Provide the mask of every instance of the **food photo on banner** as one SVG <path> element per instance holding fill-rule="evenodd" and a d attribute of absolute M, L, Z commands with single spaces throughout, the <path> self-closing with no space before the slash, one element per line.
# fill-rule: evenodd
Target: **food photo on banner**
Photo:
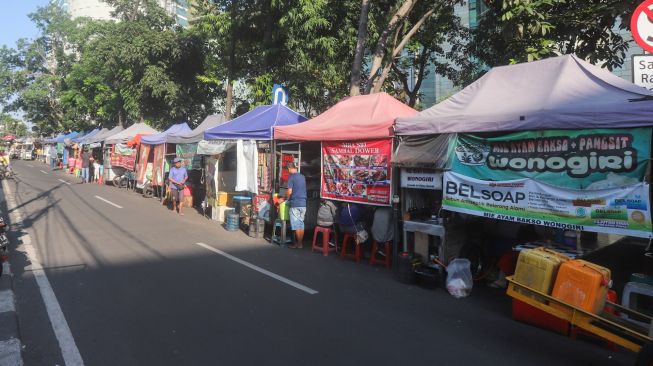
<path fill-rule="evenodd" d="M 136 157 L 136 150 L 127 146 L 123 144 L 116 144 L 114 148 L 114 152 L 110 156 L 110 163 L 112 167 L 121 167 L 129 170 L 133 170 Z"/>
<path fill-rule="evenodd" d="M 484 138 L 463 134 L 452 140 L 454 144 L 450 171 L 444 174 L 443 208 L 453 211 L 518 222 L 557 227 L 564 229 L 611 233 L 650 238 L 652 229 L 649 199 L 649 184 L 644 181 L 650 157 L 651 129 L 647 128 L 569 131 L 557 130 L 514 133 L 500 137 Z"/>
<path fill-rule="evenodd" d="M 182 160 L 182 166 L 188 170 L 201 169 L 201 160 L 200 156 L 196 154 L 197 150 L 197 143 L 191 143 L 187 144 L 176 144 L 176 156 Z"/>
<path fill-rule="evenodd" d="M 378 141 L 355 142 L 322 142 L 322 149 L 322 198 L 379 205 L 389 205 L 391 196 L 391 176 L 390 161 L 392 146 L 391 140 L 376 140 Z"/>

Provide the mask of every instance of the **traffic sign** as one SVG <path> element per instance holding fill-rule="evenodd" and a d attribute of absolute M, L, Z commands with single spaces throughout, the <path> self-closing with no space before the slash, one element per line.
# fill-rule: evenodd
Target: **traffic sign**
<path fill-rule="evenodd" d="M 640 47 L 649 52 L 653 52 L 653 0 L 646 0 L 639 5 L 634 12 L 631 21 L 631 31 L 634 39 Z"/>
<path fill-rule="evenodd" d="M 273 103 L 274 105 L 279 104 L 286 106 L 288 101 L 288 93 L 287 89 L 283 86 L 282 85 L 274 84 L 272 93 Z"/>
<path fill-rule="evenodd" d="M 648 89 L 653 91 L 653 55 L 649 54 L 650 55 L 632 55 L 633 83 L 637 85 Z"/>

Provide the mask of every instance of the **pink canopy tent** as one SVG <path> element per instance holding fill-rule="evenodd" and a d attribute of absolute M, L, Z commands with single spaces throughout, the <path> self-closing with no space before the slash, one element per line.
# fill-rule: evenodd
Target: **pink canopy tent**
<path fill-rule="evenodd" d="M 274 140 L 300 141 L 340 141 L 369 140 L 390 138 L 394 135 L 392 127 L 396 118 L 412 116 L 418 113 L 417 111 L 386 93 L 369 94 L 344 99 L 323 113 L 308 121 L 292 125 L 274 127 Z"/>

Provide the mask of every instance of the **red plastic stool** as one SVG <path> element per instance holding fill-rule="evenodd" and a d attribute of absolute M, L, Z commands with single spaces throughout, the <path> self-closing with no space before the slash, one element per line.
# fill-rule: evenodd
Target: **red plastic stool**
<path fill-rule="evenodd" d="M 378 259 L 377 256 L 379 249 L 379 245 L 377 241 L 373 241 L 372 249 L 372 253 L 370 259 L 370 265 L 381 264 L 385 266 L 389 269 L 391 268 L 391 260 L 392 256 L 391 243 L 390 241 L 384 243 L 384 255 L 385 255 L 383 259 Z"/>
<path fill-rule="evenodd" d="M 328 227 L 315 226 L 311 252 L 316 250 L 320 251 L 321 250 L 324 256 L 328 256 L 329 251 L 335 251 L 337 246 L 337 237 L 333 229 Z M 332 247 L 329 247 L 329 238 L 333 232 L 336 246 Z M 318 233 L 322 235 L 322 239 L 321 244 L 317 242 Z"/>
<path fill-rule="evenodd" d="M 344 259 L 350 258 L 355 259 L 357 263 L 361 263 L 360 262 L 362 255 L 361 249 L 361 245 L 356 243 L 356 234 L 345 233 L 341 250 L 340 257 Z M 348 245 L 350 240 L 353 240 L 354 248 L 353 253 L 348 251 Z"/>

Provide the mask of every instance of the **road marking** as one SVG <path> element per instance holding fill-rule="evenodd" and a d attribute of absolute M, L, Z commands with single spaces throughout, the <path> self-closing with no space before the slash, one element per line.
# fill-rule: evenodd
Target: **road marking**
<path fill-rule="evenodd" d="M 65 317 L 51 285 L 43 268 L 38 259 L 36 251 L 33 245 L 29 234 L 21 234 L 18 239 L 23 243 L 21 245 L 31 264 L 31 272 L 35 279 L 45 305 L 47 313 L 55 335 L 59 344 L 63 359 L 66 366 L 83 366 L 84 364 Z M 3 179 L 2 184 L 3 188 L 6 193 L 5 198 L 10 209 L 10 221 L 20 227 L 22 226 L 22 214 L 16 203 L 15 194 L 12 194 L 9 184 Z"/>
<path fill-rule="evenodd" d="M 123 207 L 116 204 L 106 199 L 96 195 L 94 197 L 111 205 L 118 208 L 123 208 Z"/>
<path fill-rule="evenodd" d="M 46 174 L 50 174 L 49 173 L 43 170 L 40 170 L 40 172 L 43 172 L 41 173 L 48 175 Z"/>
<path fill-rule="evenodd" d="M 208 250 L 223 256 L 226 258 L 236 262 L 265 275 L 275 279 L 288 285 L 294 287 L 311 295 L 318 294 L 319 292 L 315 290 L 284 277 L 271 272 L 255 265 L 233 256 L 227 253 L 203 243 L 196 243 L 197 245 L 202 247 Z"/>
<path fill-rule="evenodd" d="M 66 181 L 62 179 L 59 179 L 57 180 L 68 185 L 71 185 L 71 183 Z"/>
<path fill-rule="evenodd" d="M 34 166 L 30 164 L 25 164 L 29 167 L 32 168 L 34 168 Z"/>

